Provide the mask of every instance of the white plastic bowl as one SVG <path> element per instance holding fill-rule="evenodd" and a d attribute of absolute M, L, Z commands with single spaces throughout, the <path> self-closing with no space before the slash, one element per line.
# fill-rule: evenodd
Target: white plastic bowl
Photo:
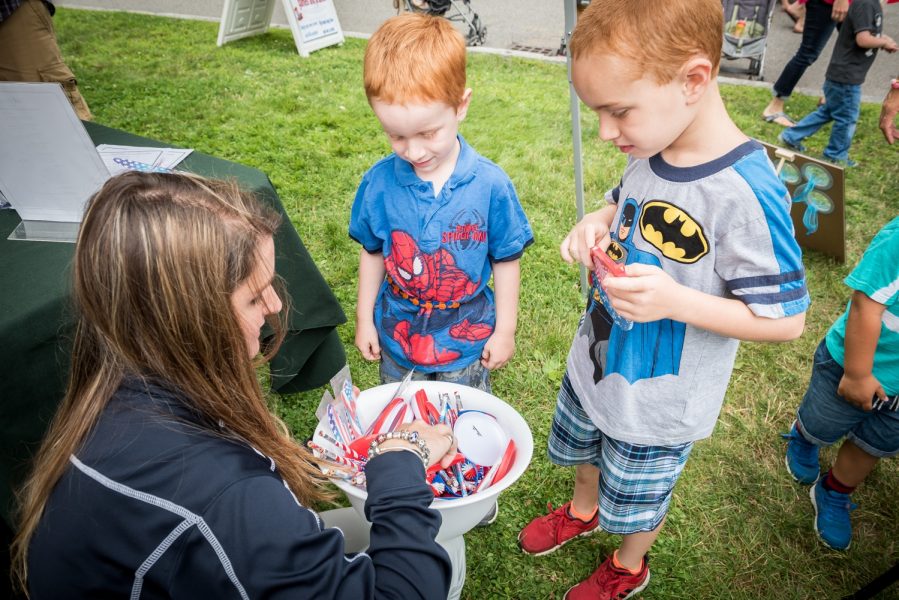
<path fill-rule="evenodd" d="M 438 541 L 447 541 L 462 535 L 474 527 L 488 512 L 499 494 L 514 483 L 524 472 L 531 460 L 533 451 L 533 439 L 528 424 L 515 409 L 495 396 L 474 388 L 443 382 L 411 381 L 406 393 L 411 396 L 419 389 L 424 389 L 432 401 L 436 401 L 437 394 L 448 392 L 452 398 L 454 392 L 459 391 L 464 410 L 474 409 L 492 414 L 516 445 L 516 455 L 511 468 L 500 481 L 481 491 L 466 497 L 450 499 L 435 498 L 430 506 L 441 513 L 443 521 L 437 536 Z M 363 428 L 367 428 L 392 398 L 399 384 L 391 383 L 362 391 L 357 401 L 357 413 Z M 333 481 L 345 494 L 354 508 L 364 520 L 364 506 L 367 496 L 367 491 L 342 480 Z M 327 425 L 324 421 L 320 427 L 327 431 Z"/>

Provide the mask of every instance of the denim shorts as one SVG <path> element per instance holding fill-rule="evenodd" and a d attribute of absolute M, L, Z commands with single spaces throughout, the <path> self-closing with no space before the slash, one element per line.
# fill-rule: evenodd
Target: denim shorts
<path fill-rule="evenodd" d="M 413 374 L 413 381 L 440 381 L 461 384 L 491 393 L 489 370 L 484 367 L 478 359 L 469 365 L 461 369 L 444 372 L 424 373 L 416 370 Z M 381 384 L 401 381 L 409 371 L 397 363 L 386 351 L 382 349 L 379 373 Z"/>
<path fill-rule="evenodd" d="M 550 461 L 563 467 L 589 463 L 600 469 L 599 490 L 599 525 L 606 532 L 623 535 L 653 530 L 661 524 L 667 512 L 674 487 L 693 446 L 693 442 L 672 446 L 654 446 L 630 444 L 610 438 L 595 426 L 584 410 L 566 373 L 560 389 L 548 443 Z"/>
<path fill-rule="evenodd" d="M 815 353 L 813 368 L 809 385 L 797 413 L 797 417 L 804 438 L 817 446 L 830 446 L 845 437 L 870 455 L 877 457 L 887 457 L 899 454 L 899 413 L 885 408 L 869 411 L 863 410 L 848 402 L 838 395 L 837 390 L 844 371 L 842 366 L 833 358 L 822 339 Z"/>

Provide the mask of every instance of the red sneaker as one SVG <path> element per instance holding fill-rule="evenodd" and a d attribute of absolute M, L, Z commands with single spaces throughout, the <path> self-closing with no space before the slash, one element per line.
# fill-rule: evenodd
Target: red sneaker
<path fill-rule="evenodd" d="M 647 555 L 643 562 L 643 567 L 639 573 L 635 575 L 626 570 L 616 568 L 612 563 L 612 557 L 607 558 L 588 578 L 567 591 L 563 600 L 624 600 L 632 597 L 645 589 L 648 585 L 650 578 Z"/>
<path fill-rule="evenodd" d="M 554 510 L 550 502 L 547 506 L 549 514 L 534 519 L 521 531 L 518 537 L 519 546 L 526 553 L 538 556 L 544 555 L 552 552 L 576 537 L 589 535 L 597 531 L 598 519 L 598 510 L 590 522 L 585 522 L 570 515 L 569 511 L 570 501 L 562 506 Z"/>

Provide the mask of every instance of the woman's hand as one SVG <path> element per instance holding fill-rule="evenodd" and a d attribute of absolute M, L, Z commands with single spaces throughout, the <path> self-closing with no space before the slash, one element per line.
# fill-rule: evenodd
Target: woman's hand
<path fill-rule="evenodd" d="M 457 444 L 450 427 L 445 424 L 429 425 L 420 419 L 397 429 L 418 432 L 420 438 L 424 440 L 430 452 L 429 456 L 428 467 L 440 462 L 442 468 L 448 468 L 455 457 L 457 450 Z M 379 446 L 383 449 L 405 447 L 413 447 L 410 442 L 399 439 L 392 439 L 384 442 Z"/>

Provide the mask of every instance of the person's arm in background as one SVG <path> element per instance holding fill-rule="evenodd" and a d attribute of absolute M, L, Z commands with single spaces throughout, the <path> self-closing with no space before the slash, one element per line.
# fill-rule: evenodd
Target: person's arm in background
<path fill-rule="evenodd" d="M 360 252 L 358 289 L 357 296 L 355 344 L 365 359 L 372 361 L 380 359 L 381 353 L 378 334 L 374 321 L 374 307 L 380 287 L 384 280 L 386 272 L 382 253 L 371 253 L 363 248 Z"/>
<path fill-rule="evenodd" d="M 504 366 L 513 356 L 515 349 L 515 335 L 517 327 L 517 321 L 520 285 L 520 260 L 516 260 L 496 262 L 493 265 L 493 272 L 495 293 L 496 321 L 494 332 L 490 337 L 484 347 L 481 360 L 482 365 L 490 371 Z"/>
<path fill-rule="evenodd" d="M 855 41 L 858 46 L 865 48 L 882 49 L 889 53 L 896 52 L 899 47 L 891 37 L 886 35 L 875 36 L 868 30 L 863 30 L 856 33 Z"/>
<path fill-rule="evenodd" d="M 893 79 L 891 82 L 891 87 L 884 99 L 880 117 L 879 126 L 888 144 L 892 145 L 896 139 L 899 139 L 899 130 L 896 126 L 895 119 L 899 110 L 899 79 Z"/>
<path fill-rule="evenodd" d="M 881 332 L 881 324 L 885 306 L 868 297 L 865 293 L 857 290 L 853 294 L 846 324 L 845 343 L 844 374 L 839 383 L 838 394 L 854 405 L 865 410 L 871 410 L 874 396 L 884 399 L 885 393 L 880 383 L 873 375 L 873 365 L 875 352 Z"/>
<path fill-rule="evenodd" d="M 842 23 L 848 13 L 850 0 L 834 0 L 831 15 L 832 20 L 838 23 Z"/>

